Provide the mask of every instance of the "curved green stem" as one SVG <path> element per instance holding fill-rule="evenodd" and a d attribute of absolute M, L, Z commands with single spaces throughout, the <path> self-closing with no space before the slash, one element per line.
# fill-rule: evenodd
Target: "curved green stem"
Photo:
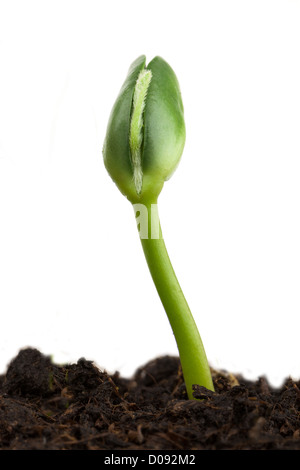
<path fill-rule="evenodd" d="M 198 384 L 214 391 L 214 389 L 209 366 L 201 338 L 189 307 L 180 286 L 172 266 L 161 232 L 159 217 L 156 203 L 152 204 L 147 203 L 143 207 L 147 208 L 147 220 L 143 219 L 142 214 L 142 208 L 140 204 L 134 205 L 135 212 L 140 214 L 137 221 L 140 225 L 140 237 L 143 249 L 151 275 L 167 315 L 174 334 L 179 352 L 182 368 L 184 378 L 189 399 L 193 399 L 192 384 Z M 144 224 L 143 231 L 141 225 Z"/>

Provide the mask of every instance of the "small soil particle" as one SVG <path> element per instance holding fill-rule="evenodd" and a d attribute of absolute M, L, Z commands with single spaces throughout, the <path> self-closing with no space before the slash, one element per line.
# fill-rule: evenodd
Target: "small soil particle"
<path fill-rule="evenodd" d="M 77 364 L 57 365 L 35 349 L 27 348 L 20 351 L 16 358 L 11 361 L 5 375 L 0 376 L 0 450 L 7 450 L 182 450 L 269 450 L 300 449 L 300 383 L 288 378 L 280 389 L 273 389 L 264 378 L 251 382 L 227 373 L 212 371 L 215 388 L 214 393 L 198 385 L 194 385 L 194 397 L 199 400 L 188 400 L 182 376 L 179 358 L 166 356 L 156 359 L 139 368 L 131 379 L 122 378 L 118 373 L 110 375 L 96 367 L 91 361 L 80 359 Z"/>

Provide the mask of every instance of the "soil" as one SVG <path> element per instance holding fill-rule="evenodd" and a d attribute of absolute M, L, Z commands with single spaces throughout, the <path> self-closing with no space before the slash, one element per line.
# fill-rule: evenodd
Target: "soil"
<path fill-rule="evenodd" d="M 80 359 L 77 364 L 57 365 L 36 349 L 25 348 L 13 359 L 7 369 L 6 374 L 0 377 L 0 450 L 150 450 L 271 450 L 300 449 L 300 383 L 289 378 L 280 389 L 273 389 L 264 378 L 251 382 L 227 373 L 212 371 L 215 388 L 215 393 L 196 385 L 193 396 L 199 400 L 188 400 L 182 376 L 179 359 L 175 357 L 160 357 L 139 368 L 132 379 L 123 378 L 117 373 L 110 375 L 85 359 Z"/>

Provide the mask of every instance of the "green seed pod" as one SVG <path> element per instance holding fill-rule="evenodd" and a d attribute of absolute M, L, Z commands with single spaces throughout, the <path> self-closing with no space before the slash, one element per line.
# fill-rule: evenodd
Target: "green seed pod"
<path fill-rule="evenodd" d="M 120 190 L 132 203 L 143 202 L 155 202 L 166 180 L 170 178 L 178 164 L 182 154 L 185 142 L 185 127 L 180 88 L 176 77 L 171 67 L 161 57 L 156 57 L 145 67 L 146 56 L 140 56 L 131 66 L 111 113 L 107 129 L 103 150 L 104 163 L 108 172 Z"/>

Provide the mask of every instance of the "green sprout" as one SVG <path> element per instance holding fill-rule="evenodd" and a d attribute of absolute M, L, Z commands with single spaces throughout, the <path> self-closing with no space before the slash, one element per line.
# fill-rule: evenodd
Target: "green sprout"
<path fill-rule="evenodd" d="M 193 385 L 198 384 L 214 391 L 211 374 L 202 341 L 189 307 L 180 286 L 170 261 L 162 235 L 157 206 L 157 200 L 165 181 L 170 178 L 179 163 L 185 143 L 185 127 L 183 107 L 179 85 L 173 69 L 160 57 L 156 57 L 146 66 L 146 56 L 140 56 L 132 64 L 111 113 L 103 149 L 104 164 L 111 177 L 123 194 L 133 204 L 142 246 L 150 272 L 173 331 L 177 344 L 188 397 L 193 400 Z"/>

